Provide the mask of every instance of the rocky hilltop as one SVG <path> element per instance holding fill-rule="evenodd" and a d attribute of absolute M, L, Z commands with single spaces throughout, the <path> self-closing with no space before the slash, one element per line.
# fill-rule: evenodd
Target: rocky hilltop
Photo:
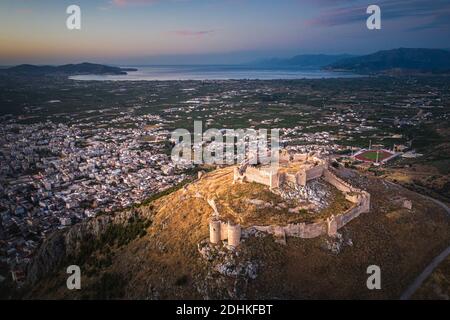
<path fill-rule="evenodd" d="M 252 225 L 280 225 L 299 221 L 312 222 L 329 213 L 319 210 L 288 211 L 291 205 L 288 198 L 269 191 L 268 187 L 253 183 L 233 184 L 233 168 L 222 168 L 206 174 L 197 180 L 140 207 L 110 215 L 102 215 L 55 234 L 42 245 L 29 268 L 27 285 L 23 291 L 24 298 L 105 299 L 228 299 L 328 298 L 359 299 L 398 298 L 402 292 L 422 270 L 450 241 L 448 217 L 440 207 L 417 194 L 374 177 L 362 175 L 346 169 L 339 170 L 340 177 L 372 195 L 370 211 L 351 221 L 333 237 L 326 235 L 310 239 L 291 238 L 281 241 L 276 236 L 251 228 Z M 209 221 L 214 211 L 207 199 L 214 199 L 217 210 L 230 219 L 238 219 L 243 228 L 241 242 L 237 248 L 229 247 L 226 241 L 213 245 L 209 242 Z M 366 283 L 367 277 L 366 268 L 372 264 L 383 266 L 383 290 L 367 290 Z M 73 264 L 80 265 L 82 274 L 82 289 L 71 291 L 66 288 L 66 267 Z M 347 205 L 344 199 L 326 198 L 333 210 L 340 210 Z M 412 199 L 412 208 L 405 208 L 398 198 Z M 326 188 L 327 195 L 333 195 L 333 189 Z"/>

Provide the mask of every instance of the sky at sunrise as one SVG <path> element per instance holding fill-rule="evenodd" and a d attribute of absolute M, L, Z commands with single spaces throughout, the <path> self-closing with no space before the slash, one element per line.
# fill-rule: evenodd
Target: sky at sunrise
<path fill-rule="evenodd" d="M 258 0 L 92 0 L 88 1 L 26 0 L 0 0 L 0 65 L 24 63 L 53 64 L 87 61 L 100 63 L 123 64 L 186 64 L 209 63 L 225 64 L 242 63 L 264 58 L 289 56 L 310 53 L 340 53 L 363 54 L 385 49 L 404 47 L 450 48 L 450 0 L 385 0 L 381 1 L 339 0 L 280 0 L 276 1 Z M 368 30 L 366 26 L 366 8 L 373 3 L 381 7 L 382 30 Z M 66 25 L 66 8 L 73 3 L 81 7 L 81 30 L 67 30 Z"/>

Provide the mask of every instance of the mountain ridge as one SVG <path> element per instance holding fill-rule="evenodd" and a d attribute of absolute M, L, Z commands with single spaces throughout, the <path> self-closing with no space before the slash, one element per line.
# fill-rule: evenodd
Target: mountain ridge
<path fill-rule="evenodd" d="M 408 48 L 400 48 L 396 49 L 378 51 L 372 54 L 344 59 L 333 63 L 325 67 L 325 69 L 335 71 L 347 71 L 361 73 L 382 73 L 403 72 L 426 73 L 450 73 L 450 52 L 446 50 L 442 49 Z"/>
<path fill-rule="evenodd" d="M 287 58 L 271 58 L 253 62 L 252 65 L 262 66 L 277 67 L 302 67 L 306 68 L 310 67 L 322 67 L 343 59 L 354 57 L 354 55 L 346 54 L 333 55 L 323 54 L 302 54 Z"/>
<path fill-rule="evenodd" d="M 78 75 L 95 74 L 104 75 L 108 74 L 117 75 L 126 75 L 128 71 L 135 71 L 138 69 L 130 68 L 123 68 L 110 66 L 106 65 L 85 62 L 77 64 L 68 64 L 57 66 L 45 65 L 41 66 L 29 64 L 23 64 L 3 69 L 0 69 L 0 73 L 5 73 L 11 75 L 38 75 L 36 76 L 45 75 Z"/>

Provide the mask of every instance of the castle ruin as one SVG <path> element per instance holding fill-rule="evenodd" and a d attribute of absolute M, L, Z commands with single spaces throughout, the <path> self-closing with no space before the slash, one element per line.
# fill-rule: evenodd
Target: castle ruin
<path fill-rule="evenodd" d="M 302 154 L 292 154 L 285 151 L 280 153 L 279 165 L 275 167 L 267 166 L 252 166 L 245 162 L 238 167 L 234 168 L 233 183 L 253 182 L 265 185 L 274 191 L 285 183 L 289 183 L 304 187 L 310 180 L 321 178 L 344 194 L 346 200 L 353 204 L 344 212 L 334 214 L 324 220 L 312 223 L 297 223 L 284 226 L 251 226 L 247 227 L 272 234 L 278 238 L 284 239 L 288 236 L 303 238 L 314 238 L 322 235 L 335 236 L 340 228 L 361 214 L 370 211 L 370 194 L 351 185 L 337 176 L 329 165 L 327 160 L 314 155 Z M 228 245 L 235 247 L 239 245 L 241 236 L 241 225 L 220 221 L 218 213 L 215 208 L 215 214 L 210 222 L 210 243 L 217 243 L 224 240 L 228 240 Z M 216 207 L 210 204 L 214 208 Z"/>
<path fill-rule="evenodd" d="M 241 227 L 239 224 L 235 224 L 229 221 L 229 222 L 221 222 L 218 218 L 214 217 L 210 219 L 210 243 L 216 244 L 223 240 L 227 240 L 229 246 L 237 247 L 239 245 L 241 236 Z"/>
<path fill-rule="evenodd" d="M 326 160 L 306 154 L 296 154 L 292 155 L 285 151 L 280 153 L 278 166 L 274 167 L 270 166 L 270 165 L 258 167 L 249 165 L 245 163 L 234 169 L 234 182 L 254 182 L 269 186 L 272 189 L 280 187 L 284 182 L 290 182 L 297 185 L 304 186 L 306 185 L 308 181 L 321 177 L 327 166 Z"/>

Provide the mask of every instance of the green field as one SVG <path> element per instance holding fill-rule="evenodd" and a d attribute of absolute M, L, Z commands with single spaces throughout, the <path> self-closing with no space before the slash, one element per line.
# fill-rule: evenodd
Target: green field
<path fill-rule="evenodd" d="M 378 161 L 381 161 L 391 156 L 392 154 L 382 150 L 378 151 L 379 152 L 375 151 L 371 150 L 372 151 L 367 151 L 360 154 L 355 157 L 358 158 L 358 159 L 368 161 L 376 161 L 377 159 L 377 152 L 378 154 Z"/>

